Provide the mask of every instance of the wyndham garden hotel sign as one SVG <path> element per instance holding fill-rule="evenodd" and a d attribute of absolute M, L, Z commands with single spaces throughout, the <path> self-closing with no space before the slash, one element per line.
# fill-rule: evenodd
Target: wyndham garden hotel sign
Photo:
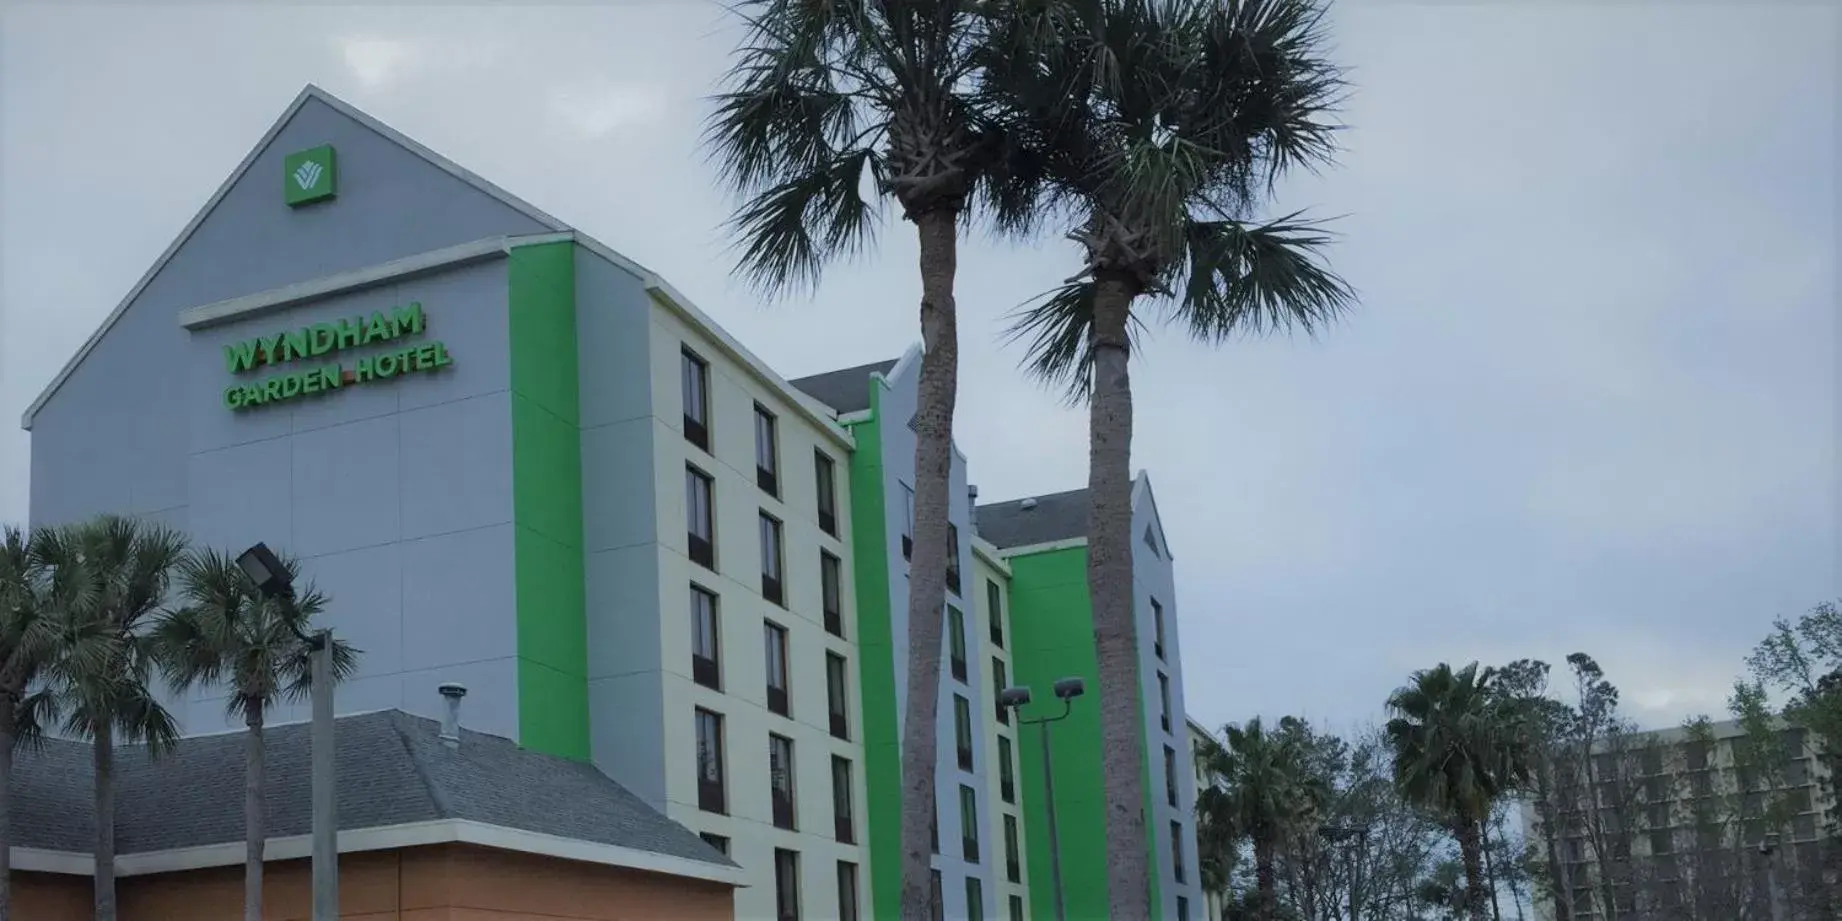
<path fill-rule="evenodd" d="M 228 408 L 238 411 L 330 393 L 348 386 L 384 381 L 406 374 L 435 371 L 453 364 L 443 342 L 436 340 L 407 341 L 424 333 L 427 320 L 420 302 L 384 310 L 244 340 L 224 347 L 225 361 L 230 374 L 249 376 L 225 388 L 222 399 Z M 392 346 L 358 355 L 356 351 L 381 345 Z M 258 371 L 282 369 L 258 378 Z"/>

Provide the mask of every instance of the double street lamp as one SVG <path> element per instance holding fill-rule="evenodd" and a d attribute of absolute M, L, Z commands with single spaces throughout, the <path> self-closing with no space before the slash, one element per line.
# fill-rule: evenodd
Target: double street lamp
<path fill-rule="evenodd" d="M 301 631 L 294 617 L 288 618 L 289 627 L 311 651 L 311 743 L 312 921 L 338 921 L 338 869 L 334 769 L 334 711 L 331 630 L 321 629 L 309 635 Z M 237 565 L 263 597 L 291 606 L 294 599 L 292 580 L 284 563 L 261 541 L 239 555 Z"/>
<path fill-rule="evenodd" d="M 1054 914 L 1056 921 L 1065 921 L 1065 913 L 1057 826 L 1050 739 L 1050 724 L 1066 718 L 1071 712 L 1073 699 L 1084 694 L 1084 681 L 1078 677 L 1066 677 L 1056 681 L 1053 686 L 1053 694 L 1063 702 L 1063 709 L 1058 715 L 1028 719 L 1022 717 L 1021 708 L 1030 703 L 1032 695 L 1027 685 L 1005 688 L 998 694 L 998 705 L 1017 711 L 1019 725 L 1040 725 L 1041 753 L 1043 768 L 1046 809 L 1046 825 L 1049 844 Z"/>

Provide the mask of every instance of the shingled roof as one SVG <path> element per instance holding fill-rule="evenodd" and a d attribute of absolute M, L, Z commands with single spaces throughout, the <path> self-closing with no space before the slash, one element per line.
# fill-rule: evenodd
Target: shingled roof
<path fill-rule="evenodd" d="M 870 409 L 870 378 L 872 374 L 887 374 L 896 364 L 898 360 L 888 360 L 824 373 L 790 381 L 791 385 L 831 408 L 841 415 Z"/>
<path fill-rule="evenodd" d="M 982 538 L 1001 549 L 1025 546 L 1086 537 L 1088 530 L 1088 490 L 1084 488 L 1058 493 L 981 505 L 975 509 L 976 529 Z"/>
<path fill-rule="evenodd" d="M 458 748 L 442 744 L 437 722 L 393 710 L 339 718 L 336 729 L 337 813 L 341 832 L 447 819 L 459 820 L 625 848 L 731 868 L 737 866 L 692 832 L 672 821 L 589 764 L 533 752 L 501 737 L 463 730 Z M 174 751 L 155 761 L 138 745 L 117 753 L 116 852 L 121 855 L 239 842 L 243 839 L 242 792 L 246 738 L 242 732 L 182 739 Z M 48 739 L 41 746 L 20 748 L 12 779 L 14 846 L 87 854 L 93 841 L 92 770 L 88 744 Z M 309 725 L 292 723 L 266 731 L 268 832 L 273 839 L 310 834 Z"/>

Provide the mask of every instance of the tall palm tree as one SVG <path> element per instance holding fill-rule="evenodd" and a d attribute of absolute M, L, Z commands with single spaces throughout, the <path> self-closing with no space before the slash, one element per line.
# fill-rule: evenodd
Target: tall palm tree
<path fill-rule="evenodd" d="M 726 182 L 743 200 L 730 222 L 738 238 L 740 272 L 766 292 L 815 285 L 826 264 L 872 244 L 890 198 L 916 228 L 919 243 L 921 358 L 915 428 L 914 529 L 908 605 L 908 668 L 902 742 L 902 918 L 926 918 L 931 904 L 929 831 L 935 814 L 936 724 L 946 573 L 949 554 L 949 481 L 957 373 L 955 278 L 958 227 L 979 209 L 1003 232 L 1025 232 L 1034 212 L 1031 172 L 977 104 L 976 87 L 989 10 L 980 0 L 743 0 L 738 5 L 747 29 L 706 134 Z"/>
<path fill-rule="evenodd" d="M 1209 784 L 1198 795 L 1199 825 L 1205 825 L 1232 841 L 1249 840 L 1253 853 L 1257 895 L 1255 921 L 1275 921 L 1279 907 L 1275 865 L 1279 848 L 1294 835 L 1301 821 L 1314 813 L 1327 793 L 1308 771 L 1295 720 L 1284 718 L 1278 731 L 1268 731 L 1258 716 L 1239 726 L 1231 724 L 1223 728 L 1223 741 L 1203 740 L 1199 757 Z"/>
<path fill-rule="evenodd" d="M 36 743 L 47 715 L 48 695 L 37 686 L 39 675 L 56 647 L 56 609 L 68 602 L 82 603 L 83 598 L 67 599 L 65 592 L 83 585 L 60 579 L 42 561 L 28 532 L 8 525 L 0 535 L 0 919 L 11 918 L 10 861 L 11 833 L 10 790 L 16 745 Z"/>
<path fill-rule="evenodd" d="M 1391 693 L 1386 706 L 1393 715 L 1384 728 L 1393 754 L 1393 774 L 1404 798 L 1443 817 L 1459 845 L 1465 877 L 1462 896 L 1471 921 L 1485 921 L 1489 914 L 1485 877 L 1483 829 L 1495 802 L 1527 779 L 1529 761 L 1527 728 L 1522 725 L 1523 712 L 1494 688 L 1494 669 L 1481 670 L 1476 662 L 1455 671 L 1447 663 L 1413 673 L 1408 684 Z"/>
<path fill-rule="evenodd" d="M 113 751 L 117 743 L 145 742 L 150 755 L 160 756 L 178 738 L 177 724 L 156 698 L 151 686 L 157 666 L 148 627 L 165 599 L 173 571 L 185 552 L 186 542 L 176 530 L 132 518 L 105 515 L 90 521 L 40 532 L 35 539 L 46 565 L 81 581 L 85 603 L 60 611 L 58 649 L 47 667 L 65 732 L 92 743 L 94 778 L 95 851 L 94 855 L 95 915 L 97 921 L 116 921 Z"/>
<path fill-rule="evenodd" d="M 1128 363 L 1140 299 L 1155 301 L 1178 327 L 1200 340 L 1217 343 L 1235 334 L 1287 329 L 1313 330 L 1337 316 L 1353 299 L 1349 287 L 1318 260 L 1328 238 L 1318 225 L 1295 214 L 1266 222 L 1255 219 L 1280 176 L 1293 167 L 1329 163 L 1334 151 L 1332 115 L 1344 83 L 1326 54 L 1320 0 L 1087 0 L 1032 5 L 1038 13 L 998 21 L 1003 54 L 988 67 L 986 86 L 1018 147 L 1033 151 L 1047 184 L 1038 208 L 1065 219 L 1085 258 L 1081 271 L 1020 316 L 1012 335 L 1029 340 L 1028 370 L 1087 402 L 1090 415 L 1088 581 L 1095 619 L 1106 784 L 1110 912 L 1116 921 L 1146 918 L 1149 892 L 1140 762 L 1144 736 L 1139 701 L 1132 575 L 1130 444 L 1133 418 Z"/>
<path fill-rule="evenodd" d="M 211 548 L 190 553 L 179 563 L 179 604 L 161 616 L 153 629 L 154 648 L 174 689 L 182 691 L 201 685 L 224 684 L 229 692 L 225 711 L 246 725 L 246 764 L 244 798 L 246 836 L 245 921 L 261 921 L 264 848 L 266 841 L 265 801 L 266 783 L 264 732 L 266 711 L 281 699 L 300 700 L 311 690 L 313 647 L 309 641 L 312 619 L 326 608 L 327 598 L 310 585 L 291 598 L 265 598 L 253 587 L 234 559 Z M 358 652 L 342 640 L 331 639 L 334 680 L 343 680 L 355 671 Z M 297 582 L 300 568 L 293 558 L 282 559 L 291 583 Z"/>

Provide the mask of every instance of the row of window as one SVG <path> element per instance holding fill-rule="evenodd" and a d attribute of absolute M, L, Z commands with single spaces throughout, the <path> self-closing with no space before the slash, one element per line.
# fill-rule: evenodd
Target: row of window
<path fill-rule="evenodd" d="M 713 455 L 710 430 L 709 367 L 705 360 L 687 347 L 681 351 L 681 396 L 683 404 L 683 430 L 687 440 L 705 452 Z M 754 428 L 756 479 L 759 488 L 770 496 L 780 498 L 781 457 L 778 441 L 778 420 L 776 415 L 758 402 L 754 404 Z M 814 454 L 817 503 L 816 513 L 821 529 L 834 537 L 838 537 L 838 516 L 836 486 L 836 466 L 832 458 L 816 448 Z"/>
<path fill-rule="evenodd" d="M 948 553 L 946 567 L 946 585 L 948 590 L 955 595 L 960 594 L 962 586 L 959 547 L 959 537 L 956 524 L 948 523 Z M 902 551 L 904 560 L 912 560 L 914 525 L 914 491 L 907 483 L 901 483 L 904 494 L 904 523 L 901 538 Z"/>
<path fill-rule="evenodd" d="M 692 628 L 692 677 L 696 683 L 721 693 L 724 689 L 721 649 L 721 621 L 718 595 L 694 583 L 690 589 Z M 768 710 L 791 719 L 791 688 L 790 645 L 788 628 L 769 619 L 763 619 L 763 644 L 765 660 L 765 687 Z M 825 671 L 829 728 L 832 735 L 840 739 L 849 740 L 848 697 L 848 665 L 844 657 L 827 650 Z"/>
<path fill-rule="evenodd" d="M 724 716 L 702 707 L 695 709 L 696 746 L 699 808 L 712 813 L 728 814 Z M 794 752 L 794 740 L 778 734 L 768 733 L 770 799 L 773 825 L 784 830 L 798 831 Z M 856 844 L 855 835 L 852 761 L 834 754 L 831 758 L 832 801 L 835 839 L 844 844 Z"/>
<path fill-rule="evenodd" d="M 984 905 L 982 880 L 974 875 L 965 878 L 965 897 L 967 908 L 966 918 L 970 921 L 984 921 Z M 931 878 L 933 914 L 932 921 L 944 921 L 943 879 L 940 870 L 931 870 Z M 1008 921 L 1024 921 L 1024 904 L 1021 895 L 1010 895 L 1008 899 Z"/>
<path fill-rule="evenodd" d="M 714 572 L 718 569 L 715 551 L 714 479 L 695 465 L 686 464 L 687 553 L 692 561 Z M 760 592 L 767 600 L 783 607 L 787 607 L 784 525 L 780 519 L 763 509 L 758 515 L 758 543 L 760 551 Z M 827 631 L 843 637 L 842 608 L 842 562 L 837 555 L 821 548 L 819 552 L 819 570 L 824 623 Z"/>

